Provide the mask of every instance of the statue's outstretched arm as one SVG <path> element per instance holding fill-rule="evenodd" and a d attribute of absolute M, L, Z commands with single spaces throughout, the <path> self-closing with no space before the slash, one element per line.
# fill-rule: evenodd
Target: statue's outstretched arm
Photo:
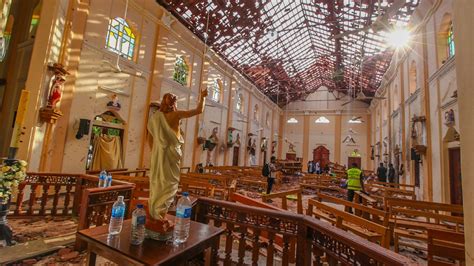
<path fill-rule="evenodd" d="M 202 113 L 204 110 L 205 102 L 206 96 L 207 98 L 208 93 L 207 89 L 203 89 L 201 92 L 199 97 L 200 97 L 197 107 L 194 109 L 183 111 L 176 111 L 175 113 L 178 119 L 188 118 Z"/>

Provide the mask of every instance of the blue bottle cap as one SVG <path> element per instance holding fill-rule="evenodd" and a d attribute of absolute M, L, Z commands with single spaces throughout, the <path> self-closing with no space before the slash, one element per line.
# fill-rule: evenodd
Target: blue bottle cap
<path fill-rule="evenodd" d="M 142 208 L 145 206 L 142 204 L 137 204 L 136 208 L 137 207 L 138 208 Z"/>
<path fill-rule="evenodd" d="M 189 193 L 187 192 L 182 192 L 182 196 L 188 197 L 189 195 Z"/>

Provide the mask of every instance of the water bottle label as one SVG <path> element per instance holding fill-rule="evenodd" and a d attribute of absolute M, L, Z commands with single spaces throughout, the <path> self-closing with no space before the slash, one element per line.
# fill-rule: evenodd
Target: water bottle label
<path fill-rule="evenodd" d="M 145 225 L 146 221 L 146 216 L 133 216 L 132 219 L 132 225 L 135 226 L 141 225 Z"/>
<path fill-rule="evenodd" d="M 178 208 L 176 212 L 176 216 L 179 218 L 190 218 L 191 216 L 192 208 Z"/>
<path fill-rule="evenodd" d="M 115 218 L 119 218 L 124 217 L 125 212 L 125 208 L 124 208 L 118 207 L 120 208 L 113 208 L 112 211 L 112 217 Z"/>

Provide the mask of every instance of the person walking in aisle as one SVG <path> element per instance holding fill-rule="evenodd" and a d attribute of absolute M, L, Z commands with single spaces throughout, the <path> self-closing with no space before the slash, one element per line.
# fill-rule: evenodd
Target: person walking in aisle
<path fill-rule="evenodd" d="M 364 185 L 362 179 L 362 172 L 358 167 L 357 163 L 353 162 L 351 168 L 347 170 L 347 191 L 348 189 L 347 196 L 347 200 L 351 202 L 353 201 L 355 192 L 358 191 L 364 191 Z M 349 208 L 349 212 L 352 213 L 352 208 Z"/>
<path fill-rule="evenodd" d="M 274 183 L 275 181 L 277 169 L 275 164 L 276 162 L 276 157 L 274 156 L 272 156 L 269 164 L 268 165 L 270 172 L 269 176 L 267 178 L 267 194 L 270 194 Z"/>
<path fill-rule="evenodd" d="M 383 162 L 381 162 L 379 168 L 378 166 L 377 173 L 378 181 L 383 182 L 387 182 L 387 169 L 384 165 Z"/>

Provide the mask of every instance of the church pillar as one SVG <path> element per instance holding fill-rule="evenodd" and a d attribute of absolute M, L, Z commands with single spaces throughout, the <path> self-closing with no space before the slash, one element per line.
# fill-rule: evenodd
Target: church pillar
<path fill-rule="evenodd" d="M 302 155 L 303 165 L 309 160 L 308 152 L 309 154 L 309 133 L 310 135 L 309 128 L 310 116 L 308 115 L 304 115 L 303 122 L 303 153 Z"/>
<path fill-rule="evenodd" d="M 468 207 L 464 208 L 465 241 L 466 259 L 466 265 L 474 265 L 474 209 L 470 206 L 474 205 L 474 175 L 471 164 L 474 159 L 474 143 L 471 138 L 474 136 L 474 123 L 472 122 L 474 115 L 474 106 L 472 102 L 474 98 L 474 90 L 471 88 L 474 83 L 474 65 L 472 61 L 474 58 L 474 49 L 472 49 L 472 43 L 474 43 L 474 28 L 472 25 L 472 14 L 474 14 L 474 1 L 470 0 L 457 0 L 452 3 L 454 10 L 454 32 L 456 35 L 456 71 L 458 92 L 459 119 L 461 142 L 461 159 L 462 175 L 463 205 Z"/>
<path fill-rule="evenodd" d="M 342 116 L 341 114 L 337 114 L 335 117 L 335 143 L 334 148 L 335 146 L 334 155 L 334 162 L 338 163 L 343 165 L 345 163 L 342 163 L 341 158 L 341 144 L 342 140 L 341 136 L 342 132 L 341 131 L 342 129 L 341 124 Z"/>
<path fill-rule="evenodd" d="M 229 140 L 228 136 L 229 136 L 228 132 L 228 128 L 233 125 L 232 124 L 233 114 L 234 107 L 233 98 L 233 87 L 234 81 L 235 80 L 231 79 L 229 87 L 227 111 L 226 127 L 223 129 L 225 134 L 225 142 L 226 146 Z M 224 153 L 224 165 L 231 165 L 229 158 L 233 151 L 233 149 L 231 148 L 226 148 L 226 150 Z"/>
<path fill-rule="evenodd" d="M 431 123 L 430 100 L 429 82 L 428 61 L 428 48 L 426 26 L 423 29 L 422 39 L 423 53 L 423 88 L 424 114 L 426 117 L 425 127 L 426 131 L 426 142 L 427 150 L 425 158 L 425 162 L 423 163 L 424 171 L 423 171 L 426 184 L 424 181 L 424 199 L 428 201 L 433 201 L 432 161 L 432 151 L 433 153 L 431 138 Z"/>

